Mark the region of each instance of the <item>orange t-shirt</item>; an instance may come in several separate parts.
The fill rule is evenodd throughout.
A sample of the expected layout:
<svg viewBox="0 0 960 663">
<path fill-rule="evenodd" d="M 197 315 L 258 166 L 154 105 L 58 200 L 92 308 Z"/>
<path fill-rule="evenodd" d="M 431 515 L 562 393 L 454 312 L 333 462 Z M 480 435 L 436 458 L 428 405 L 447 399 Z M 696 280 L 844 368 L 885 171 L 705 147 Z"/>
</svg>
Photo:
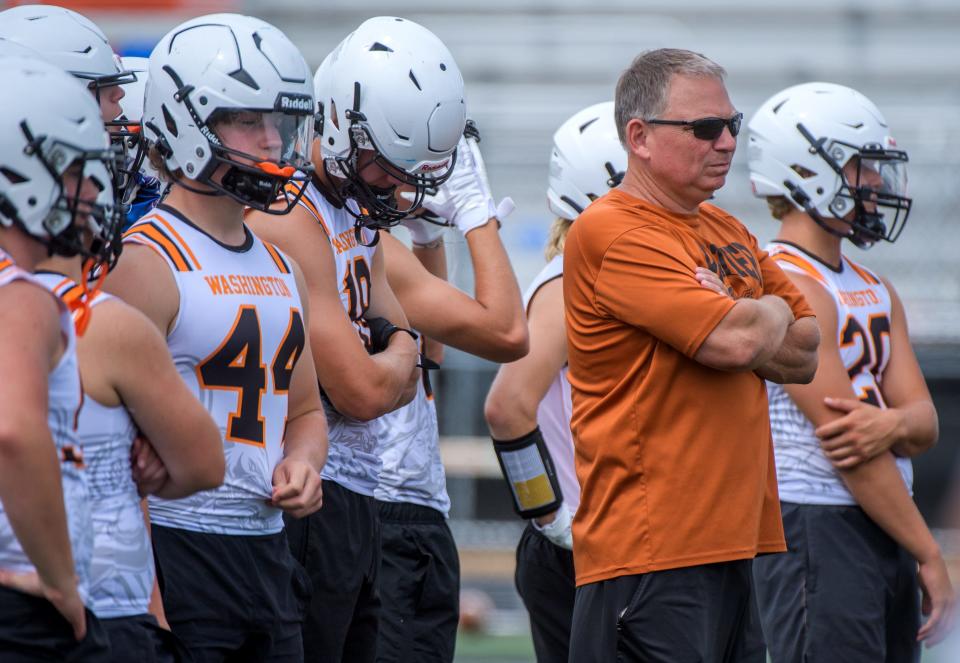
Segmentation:
<svg viewBox="0 0 960 663">
<path fill-rule="evenodd" d="M 691 358 L 736 302 L 701 286 L 693 276 L 698 265 L 717 271 L 737 298 L 774 294 L 785 298 L 797 318 L 814 315 L 804 298 L 740 222 L 715 206 L 703 203 L 697 215 L 679 215 L 614 189 L 591 205 L 572 226 L 564 249 L 564 288 L 573 407 L 571 422 L 582 498 L 573 523 L 575 565 L 578 585 L 625 575 L 753 557 L 758 553 L 785 551 L 764 380 L 751 372 L 723 372 L 700 364 Z"/>
</svg>

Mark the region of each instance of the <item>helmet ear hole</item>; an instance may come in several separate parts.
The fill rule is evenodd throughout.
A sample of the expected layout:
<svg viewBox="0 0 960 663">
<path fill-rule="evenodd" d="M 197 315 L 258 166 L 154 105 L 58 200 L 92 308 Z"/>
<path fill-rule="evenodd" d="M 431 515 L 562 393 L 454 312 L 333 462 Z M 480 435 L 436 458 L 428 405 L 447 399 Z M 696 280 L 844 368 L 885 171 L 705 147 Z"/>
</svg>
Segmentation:
<svg viewBox="0 0 960 663">
<path fill-rule="evenodd" d="M 179 135 L 178 129 L 175 121 L 165 104 L 161 106 L 161 110 L 164 117 L 165 124 L 167 129 L 174 137 L 178 137 Z"/>
<path fill-rule="evenodd" d="M 817 176 L 817 173 L 799 164 L 794 164 L 789 167 L 802 178 L 805 179 L 809 179 Z"/>
<path fill-rule="evenodd" d="M 28 181 L 28 178 L 13 170 L 4 166 L 0 166 L 0 174 L 12 184 L 21 184 Z"/>
</svg>

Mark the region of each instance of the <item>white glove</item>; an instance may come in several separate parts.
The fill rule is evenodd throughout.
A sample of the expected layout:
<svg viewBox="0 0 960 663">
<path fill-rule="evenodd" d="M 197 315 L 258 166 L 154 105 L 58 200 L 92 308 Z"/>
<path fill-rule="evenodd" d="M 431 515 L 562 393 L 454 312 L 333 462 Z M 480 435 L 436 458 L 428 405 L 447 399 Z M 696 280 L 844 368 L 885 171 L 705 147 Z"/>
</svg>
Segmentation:
<svg viewBox="0 0 960 663">
<path fill-rule="evenodd" d="M 442 237 L 446 226 L 435 223 L 416 217 L 406 217 L 399 223 L 406 228 L 409 232 L 412 241 L 415 246 L 431 246 Z"/>
<path fill-rule="evenodd" d="M 494 201 L 489 184 L 484 163 L 476 139 L 461 137 L 458 147 L 456 162 L 451 175 L 448 180 L 441 185 L 435 195 L 425 197 L 423 203 L 424 208 L 455 226 L 465 235 L 471 231 L 486 224 L 492 217 L 501 220 L 511 213 L 515 207 L 511 198 L 505 198 L 498 204 Z"/>
<path fill-rule="evenodd" d="M 572 517 L 570 512 L 566 505 L 562 503 L 559 508 L 555 513 L 554 521 L 542 526 L 537 523 L 536 519 L 532 520 L 533 527 L 542 534 L 550 541 L 556 545 L 572 551 Z"/>
</svg>

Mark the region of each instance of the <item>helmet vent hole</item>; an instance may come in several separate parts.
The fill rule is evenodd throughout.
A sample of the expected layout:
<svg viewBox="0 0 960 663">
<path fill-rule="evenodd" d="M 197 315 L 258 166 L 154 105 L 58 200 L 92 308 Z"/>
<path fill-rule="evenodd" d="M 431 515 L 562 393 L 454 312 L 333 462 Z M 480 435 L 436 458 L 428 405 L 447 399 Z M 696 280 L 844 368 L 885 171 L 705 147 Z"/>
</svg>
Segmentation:
<svg viewBox="0 0 960 663">
<path fill-rule="evenodd" d="M 805 179 L 809 179 L 816 176 L 817 173 L 799 164 L 794 164 L 791 166 L 791 170 L 798 174 L 801 178 Z"/>
<path fill-rule="evenodd" d="M 775 106 L 773 107 L 772 112 L 773 114 L 777 114 L 782 107 L 786 104 L 789 99 L 785 99 L 779 103 Z"/>
<path fill-rule="evenodd" d="M 445 63 L 440 63 L 440 67 L 441 71 L 446 71 L 447 69 Z"/>
<path fill-rule="evenodd" d="M 409 73 L 409 77 L 410 79 L 417 88 L 418 90 L 422 91 L 422 89 L 417 79 L 412 70 L 410 70 Z"/>
<path fill-rule="evenodd" d="M 393 49 L 385 45 L 380 42 L 376 42 L 370 47 L 369 51 L 374 52 L 380 51 L 381 52 L 394 52 Z"/>
<path fill-rule="evenodd" d="M 582 133 L 599 119 L 599 117 L 593 118 L 582 124 L 579 128 L 579 133 L 583 134 Z"/>
<path fill-rule="evenodd" d="M 252 89 L 259 90 L 260 88 L 251 76 L 245 69 L 242 68 L 229 74 L 230 77 Z"/>
<path fill-rule="evenodd" d="M 179 134 L 177 126 L 175 121 L 165 105 L 162 105 L 161 108 L 167 130 L 175 137 L 178 137 Z"/>
<path fill-rule="evenodd" d="M 20 184 L 26 182 L 28 179 L 15 171 L 6 167 L 0 166 L 0 173 L 12 184 Z"/>
<path fill-rule="evenodd" d="M 37 204 L 37 198 L 32 196 L 28 198 L 28 204 L 32 207 L 36 206 Z"/>
<path fill-rule="evenodd" d="M 817 189 L 817 193 L 818 195 L 822 195 L 824 193 L 824 189 L 822 187 L 818 187 Z"/>
</svg>

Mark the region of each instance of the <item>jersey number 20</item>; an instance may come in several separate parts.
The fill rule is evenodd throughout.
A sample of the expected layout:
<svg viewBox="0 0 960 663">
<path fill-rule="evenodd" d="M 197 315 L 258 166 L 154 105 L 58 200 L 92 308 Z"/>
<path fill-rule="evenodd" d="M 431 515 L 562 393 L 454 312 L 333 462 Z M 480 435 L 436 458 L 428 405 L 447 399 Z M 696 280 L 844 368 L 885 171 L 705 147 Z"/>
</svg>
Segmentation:
<svg viewBox="0 0 960 663">
<path fill-rule="evenodd" d="M 226 436 L 228 440 L 260 446 L 264 445 L 264 419 L 261 412 L 261 401 L 267 386 L 267 368 L 263 361 L 261 348 L 262 338 L 259 317 L 255 306 L 241 306 L 231 330 L 219 348 L 197 366 L 197 374 L 203 388 L 237 391 L 238 408 L 228 418 Z M 289 324 L 271 365 L 274 393 L 280 394 L 288 391 L 294 366 L 305 346 L 305 333 L 300 312 L 296 309 L 291 309 Z"/>
</svg>

